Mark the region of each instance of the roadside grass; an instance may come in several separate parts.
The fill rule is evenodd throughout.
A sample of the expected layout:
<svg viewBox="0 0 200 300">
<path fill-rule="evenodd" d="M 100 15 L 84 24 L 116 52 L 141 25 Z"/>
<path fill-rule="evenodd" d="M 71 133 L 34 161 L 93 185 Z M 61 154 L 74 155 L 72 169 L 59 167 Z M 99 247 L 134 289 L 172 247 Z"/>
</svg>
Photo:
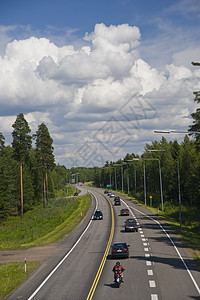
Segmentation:
<svg viewBox="0 0 200 300">
<path fill-rule="evenodd" d="M 74 187 L 70 185 L 66 186 L 63 189 L 57 190 L 54 191 L 55 197 L 55 198 L 59 198 L 69 196 L 73 196 L 74 192 L 76 191 Z M 77 190 L 78 194 L 80 191 L 81 190 Z"/>
<path fill-rule="evenodd" d="M 0 264 L 0 279 L 1 277 L 0 284 L 0 300 L 4 299 L 4 298 L 14 290 L 26 280 L 35 269 L 39 267 L 39 263 L 35 262 L 27 262 L 26 273 L 25 272 L 25 268 L 24 263 L 20 262 L 18 263 L 12 263 Z"/>
<path fill-rule="evenodd" d="M 31 210 L 25 213 L 22 221 L 19 216 L 11 217 L 6 221 L 0 225 L 0 241 L 1 239 L 0 249 L 14 249 L 23 247 L 27 248 L 57 241 L 74 229 L 81 220 L 86 214 L 87 211 L 91 204 L 91 196 L 88 194 L 80 197 L 62 198 L 58 200 L 49 200 L 48 206 L 44 209 L 42 205 L 38 206 Z"/>
<path fill-rule="evenodd" d="M 80 197 L 64 198 L 57 200 L 50 200 L 47 208 L 43 209 L 43 207 L 39 206 L 24 214 L 24 218 L 22 221 L 20 217 L 12 217 L 0 226 L 0 237 L 1 243 L 0 248 L 3 249 L 27 248 L 42 245 L 60 240 L 67 234 L 71 232 L 81 221 L 85 216 L 92 202 L 90 194 L 87 194 Z M 16 263 L 13 262 L 4 264 L 0 264 L 0 300 L 4 299 L 5 297 L 23 283 L 40 264 L 37 262 L 33 262 L 27 261 L 27 271 L 25 274 L 25 267 L 24 262 Z"/>
<path fill-rule="evenodd" d="M 176 232 L 183 243 L 189 250 L 195 261 L 199 269 L 200 267 L 200 210 L 195 207 L 190 207 L 182 205 L 181 209 L 182 219 L 182 229 L 180 228 L 179 215 L 179 207 L 177 202 L 177 206 L 173 205 L 169 202 L 164 202 L 164 212 L 162 212 L 161 207 L 151 207 L 146 205 L 142 202 L 119 191 L 117 193 L 122 195 L 139 205 L 147 208 L 156 214 L 160 216 L 162 220 L 170 225 L 172 229 Z"/>
</svg>

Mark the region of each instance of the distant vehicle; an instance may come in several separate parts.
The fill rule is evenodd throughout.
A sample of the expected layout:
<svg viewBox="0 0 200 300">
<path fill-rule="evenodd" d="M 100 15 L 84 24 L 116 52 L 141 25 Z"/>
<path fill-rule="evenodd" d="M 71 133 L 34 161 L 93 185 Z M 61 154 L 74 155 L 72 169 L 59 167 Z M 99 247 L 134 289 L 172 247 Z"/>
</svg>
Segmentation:
<svg viewBox="0 0 200 300">
<path fill-rule="evenodd" d="M 112 258 L 121 257 L 128 258 L 129 256 L 129 249 L 130 245 L 126 245 L 128 244 L 124 242 L 117 242 L 119 243 L 115 243 L 112 245 L 111 256 Z"/>
<path fill-rule="evenodd" d="M 138 230 L 137 223 L 135 219 L 127 219 L 125 222 L 125 231 L 134 231 L 138 232 Z"/>
<path fill-rule="evenodd" d="M 129 216 L 129 209 L 127 208 L 122 209 L 120 211 L 120 215 L 123 216 Z"/>
<path fill-rule="evenodd" d="M 111 193 L 110 196 L 110 198 L 114 198 L 115 196 L 115 195 Z"/>
<path fill-rule="evenodd" d="M 121 203 L 120 199 L 114 199 L 114 205 L 121 205 Z"/>
<path fill-rule="evenodd" d="M 76 192 L 75 191 L 74 196 L 78 196 L 78 193 Z"/>
<path fill-rule="evenodd" d="M 103 220 L 103 214 L 100 209 L 97 209 L 94 214 L 93 217 L 94 220 Z"/>
<path fill-rule="evenodd" d="M 120 201 L 120 197 L 119 196 L 115 196 L 114 199 L 114 200 L 117 199 L 115 200 L 119 199 Z"/>
<path fill-rule="evenodd" d="M 108 194 L 108 191 L 106 190 L 105 189 L 104 194 Z"/>
<path fill-rule="evenodd" d="M 112 193 L 110 192 L 109 192 L 107 193 L 109 197 Z"/>
</svg>

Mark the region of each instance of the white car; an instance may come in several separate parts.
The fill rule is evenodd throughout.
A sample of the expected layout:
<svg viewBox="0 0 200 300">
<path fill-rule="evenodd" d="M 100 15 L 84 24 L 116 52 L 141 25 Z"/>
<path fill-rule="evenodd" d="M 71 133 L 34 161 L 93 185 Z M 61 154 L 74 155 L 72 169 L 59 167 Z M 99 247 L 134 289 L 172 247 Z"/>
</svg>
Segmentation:
<svg viewBox="0 0 200 300">
<path fill-rule="evenodd" d="M 116 195 L 112 194 L 111 193 L 110 198 L 114 198 L 115 196 Z"/>
</svg>

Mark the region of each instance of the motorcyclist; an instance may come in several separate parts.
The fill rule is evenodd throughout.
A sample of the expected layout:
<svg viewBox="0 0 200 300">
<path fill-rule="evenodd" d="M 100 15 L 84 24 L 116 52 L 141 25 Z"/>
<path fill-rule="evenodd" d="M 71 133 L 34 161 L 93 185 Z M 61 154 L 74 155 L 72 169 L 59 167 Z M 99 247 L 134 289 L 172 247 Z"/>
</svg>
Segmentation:
<svg viewBox="0 0 200 300">
<path fill-rule="evenodd" d="M 120 272 L 120 276 L 123 283 L 123 271 L 125 270 L 120 263 L 121 262 L 116 262 L 115 266 L 114 266 L 112 271 L 114 272 L 114 281 L 115 279 L 115 274 L 118 272 Z"/>
</svg>

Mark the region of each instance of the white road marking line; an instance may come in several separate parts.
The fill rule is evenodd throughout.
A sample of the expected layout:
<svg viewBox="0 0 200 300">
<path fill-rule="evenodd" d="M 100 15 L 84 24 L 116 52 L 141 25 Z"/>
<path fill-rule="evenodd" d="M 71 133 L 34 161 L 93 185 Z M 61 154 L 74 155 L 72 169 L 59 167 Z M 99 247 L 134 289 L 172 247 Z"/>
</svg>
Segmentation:
<svg viewBox="0 0 200 300">
<path fill-rule="evenodd" d="M 145 254 L 145 257 L 150 257 L 150 256 L 149 252 L 148 254 Z"/>
<path fill-rule="evenodd" d="M 135 208 L 129 206 L 125 203 L 126 202 L 122 200 L 123 202 L 130 210 L 133 209 L 150 219 L 159 225 L 160 227 L 169 239 L 178 255 L 183 264 L 191 279 L 198 293 L 200 294 L 200 288 L 194 278 L 192 274 L 184 260 L 175 244 L 170 236 L 167 232 L 159 222 L 159 221 L 156 220 L 146 214 Z M 143 236 L 142 236 L 140 237 L 145 237 Z"/>
<path fill-rule="evenodd" d="M 158 300 L 158 298 L 157 294 L 151 294 L 151 300 Z"/>
<path fill-rule="evenodd" d="M 150 276 L 154 275 L 153 274 L 153 270 L 147 270 L 147 274 Z"/>
<path fill-rule="evenodd" d="M 67 258 L 77 245 L 79 243 L 83 236 L 86 232 L 90 226 L 92 222 L 92 220 L 90 220 L 90 221 L 85 229 L 79 238 L 73 246 L 69 251 L 64 257 L 56 266 L 43 281 L 40 285 L 33 293 L 28 299 L 29 300 L 33 299 L 34 297 L 45 284 L 49 279 L 55 272 L 65 260 Z M 96 206 L 95 210 L 96 210 L 98 203 L 98 201 L 96 197 L 93 193 L 91 193 L 95 198 L 96 202 Z"/>
<path fill-rule="evenodd" d="M 149 285 L 151 288 L 156 287 L 156 284 L 154 280 L 150 280 L 149 283 Z"/>
<path fill-rule="evenodd" d="M 146 241 L 146 238 L 142 238 L 142 241 Z"/>
<path fill-rule="evenodd" d="M 144 248 L 144 251 L 147 252 L 149 251 L 149 248 Z"/>
<path fill-rule="evenodd" d="M 143 243 L 143 246 L 147 246 L 148 244 L 147 243 Z"/>
<path fill-rule="evenodd" d="M 149 266 L 153 265 L 152 264 L 151 261 L 146 261 L 146 265 Z"/>
<path fill-rule="evenodd" d="M 146 236 L 142 235 L 140 236 L 144 238 Z"/>
</svg>

